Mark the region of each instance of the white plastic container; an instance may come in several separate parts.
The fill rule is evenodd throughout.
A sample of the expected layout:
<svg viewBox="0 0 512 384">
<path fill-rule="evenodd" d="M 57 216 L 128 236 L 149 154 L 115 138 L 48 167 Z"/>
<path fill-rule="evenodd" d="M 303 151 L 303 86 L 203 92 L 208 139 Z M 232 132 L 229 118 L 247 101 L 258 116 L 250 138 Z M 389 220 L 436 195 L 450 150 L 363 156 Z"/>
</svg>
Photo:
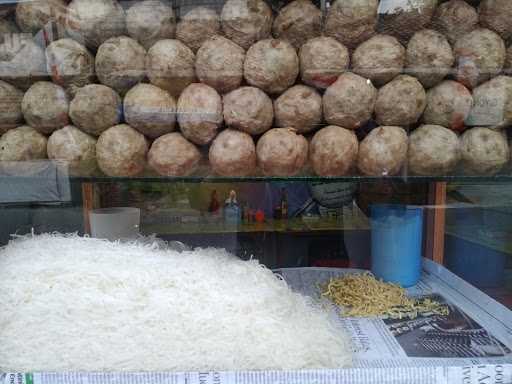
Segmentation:
<svg viewBox="0 0 512 384">
<path fill-rule="evenodd" d="M 91 236 L 95 238 L 100 238 L 107 239 L 112 241 L 122 239 L 134 239 L 139 235 L 140 219 L 140 209 L 131 207 L 117 207 L 113 208 L 107 208 L 92 210 L 89 214 L 91 230 Z"/>
</svg>

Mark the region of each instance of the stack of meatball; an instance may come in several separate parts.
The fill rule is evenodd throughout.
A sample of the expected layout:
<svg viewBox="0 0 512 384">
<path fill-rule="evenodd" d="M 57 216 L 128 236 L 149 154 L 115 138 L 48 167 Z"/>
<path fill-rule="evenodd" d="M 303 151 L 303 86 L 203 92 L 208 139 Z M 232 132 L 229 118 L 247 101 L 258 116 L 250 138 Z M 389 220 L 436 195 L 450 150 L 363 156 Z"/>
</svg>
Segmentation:
<svg viewBox="0 0 512 384">
<path fill-rule="evenodd" d="M 86 176 L 100 171 L 109 176 L 136 176 L 154 172 L 166 176 L 182 176 L 196 173 L 200 164 L 208 157 L 211 173 L 224 176 L 268 175 L 279 176 L 313 173 L 322 176 L 364 175 L 381 176 L 406 172 L 419 175 L 442 175 L 456 172 L 489 175 L 500 171 L 510 160 L 506 128 L 512 124 L 512 49 L 505 48 L 512 35 L 512 0 L 335 0 L 322 11 L 309 0 L 293 0 L 277 11 L 263 0 L 226 0 L 219 15 L 213 8 L 195 7 L 176 17 L 173 8 L 164 1 L 71 0 L 37 0 L 11 5 L 0 5 L 0 163 L 47 158 L 68 162 L 71 174 Z"/>
</svg>

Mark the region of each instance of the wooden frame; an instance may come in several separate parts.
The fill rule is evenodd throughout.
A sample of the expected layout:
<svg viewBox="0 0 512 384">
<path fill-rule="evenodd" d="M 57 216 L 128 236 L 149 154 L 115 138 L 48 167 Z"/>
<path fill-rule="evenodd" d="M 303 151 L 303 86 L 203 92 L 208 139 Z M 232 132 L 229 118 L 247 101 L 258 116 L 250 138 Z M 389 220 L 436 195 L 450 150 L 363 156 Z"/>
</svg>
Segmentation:
<svg viewBox="0 0 512 384">
<path fill-rule="evenodd" d="M 425 256 L 440 264 L 444 264 L 444 251 L 445 229 L 445 214 L 447 183 L 445 182 L 433 182 L 429 184 L 428 199 L 428 209 L 424 212 L 426 213 L 425 226 Z"/>
<path fill-rule="evenodd" d="M 89 216 L 89 212 L 94 209 L 98 207 L 98 197 L 96 191 L 96 185 L 93 183 L 81 183 L 82 193 L 83 216 L 84 226 L 84 234 L 90 234 L 91 230 Z"/>
</svg>

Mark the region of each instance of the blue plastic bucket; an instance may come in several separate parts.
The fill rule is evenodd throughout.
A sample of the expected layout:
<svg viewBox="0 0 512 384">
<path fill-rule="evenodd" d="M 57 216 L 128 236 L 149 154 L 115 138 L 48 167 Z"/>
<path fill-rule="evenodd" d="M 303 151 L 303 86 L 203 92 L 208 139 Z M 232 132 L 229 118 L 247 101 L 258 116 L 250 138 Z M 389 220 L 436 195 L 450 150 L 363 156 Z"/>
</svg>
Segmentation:
<svg viewBox="0 0 512 384">
<path fill-rule="evenodd" d="M 404 287 L 409 287 L 414 285 L 419 281 L 421 273 L 422 240 L 423 228 L 423 208 L 414 206 L 384 204 L 386 205 L 371 205 L 371 243 L 372 271 L 375 276 L 388 282 L 399 284 Z"/>
</svg>

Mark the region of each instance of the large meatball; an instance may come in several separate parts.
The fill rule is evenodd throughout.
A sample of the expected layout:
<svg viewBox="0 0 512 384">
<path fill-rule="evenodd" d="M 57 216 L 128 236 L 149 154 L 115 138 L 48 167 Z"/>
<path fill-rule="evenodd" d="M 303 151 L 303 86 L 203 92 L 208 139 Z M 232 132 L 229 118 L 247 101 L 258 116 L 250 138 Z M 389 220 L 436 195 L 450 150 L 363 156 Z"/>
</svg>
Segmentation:
<svg viewBox="0 0 512 384">
<path fill-rule="evenodd" d="M 430 22 L 438 4 L 438 0 L 385 0 L 380 2 L 378 11 L 379 15 L 378 28 L 381 33 L 389 34 L 398 38 L 401 42 L 405 44 L 415 32 L 425 28 Z"/>
<path fill-rule="evenodd" d="M 128 125 L 124 124 L 120 124 L 107 129 L 100 136 L 96 145 L 96 153 L 98 164 L 102 172 L 109 176 L 129 177 L 138 175 L 144 170 L 146 163 L 146 156 L 148 149 L 148 143 L 143 135 Z"/>
<path fill-rule="evenodd" d="M 454 44 L 454 51 L 456 59 L 455 78 L 469 88 L 473 88 L 495 76 L 501 71 L 505 63 L 506 51 L 505 45 L 503 41 L 497 34 L 490 30 L 486 29 L 476 29 L 462 37 Z"/>
<path fill-rule="evenodd" d="M 112 89 L 104 85 L 90 84 L 78 90 L 69 107 L 69 115 L 75 126 L 88 133 L 97 136 L 110 127 L 117 124 L 121 121 L 122 111 L 122 104 L 121 97 Z"/>
<path fill-rule="evenodd" d="M 44 134 L 49 134 L 55 130 L 63 127 L 69 123 L 68 110 L 69 112 L 69 101 L 65 91 L 62 87 L 50 82 L 37 82 L 24 95 L 22 103 L 22 109 L 23 115 L 27 123 L 34 128 Z"/>
<path fill-rule="evenodd" d="M 49 159 L 65 162 L 68 166 L 68 170 L 71 175 L 80 176 L 88 176 L 94 174 L 97 169 L 96 152 L 96 138 L 81 131 L 72 125 L 68 125 L 58 130 L 54 131 L 48 140 L 47 150 Z"/>
<path fill-rule="evenodd" d="M 323 128 L 315 134 L 310 144 L 309 155 L 311 164 L 315 173 L 320 176 L 343 176 L 350 172 L 354 166 L 356 162 L 358 154 L 358 141 L 354 132 L 350 130 L 337 126 L 332 125 Z"/>
<path fill-rule="evenodd" d="M 488 176 L 495 174 L 499 171 L 509 162 L 510 156 L 509 146 L 507 140 L 506 133 L 483 127 L 476 127 L 465 131 L 461 138 L 461 159 L 464 172 L 470 174 L 476 174 Z"/>
<path fill-rule="evenodd" d="M 155 138 L 167 133 L 171 132 L 175 129 L 176 117 L 176 102 L 172 96 L 166 91 L 150 84 L 138 84 L 127 93 L 124 99 L 124 116 L 127 123 L 131 126 L 150 138 Z"/>
<path fill-rule="evenodd" d="M 512 122 L 512 77 L 506 76 L 499 76 L 482 84 L 473 90 L 473 107 L 466 121 L 466 125 L 471 126 L 476 126 L 492 128 L 503 128 L 509 126 Z"/>
<path fill-rule="evenodd" d="M 220 34 L 220 19 L 218 14 L 212 9 L 204 7 L 196 7 L 185 14 L 177 24 L 176 33 L 176 38 L 186 44 L 195 53 L 207 39 L 214 35 Z"/>
<path fill-rule="evenodd" d="M 295 50 L 288 42 L 275 39 L 268 39 L 260 41 L 255 44 L 247 51 L 246 58 L 244 65 L 244 77 L 249 84 L 257 87 L 269 93 L 274 94 L 282 92 L 294 84 L 296 78 L 299 72 L 299 62 L 297 54 Z"/>
<path fill-rule="evenodd" d="M 0 45 L 0 79 L 12 84 L 17 87 L 23 90 L 27 90 L 33 84 L 38 81 L 46 80 L 48 76 L 46 65 L 45 51 L 32 39 L 21 34 L 13 36 Z"/>
<path fill-rule="evenodd" d="M 374 129 L 364 138 L 359 147 L 358 160 L 358 168 L 364 175 L 375 176 L 387 176 L 396 175 L 400 170 L 407 159 L 408 141 L 408 137 L 406 132 L 403 128 L 395 126 L 381 126 Z"/>
<path fill-rule="evenodd" d="M 254 142 L 251 136 L 247 133 L 236 130 L 226 129 L 219 134 L 213 141 L 209 151 L 209 159 L 211 167 L 216 174 L 223 176 L 247 176 L 253 174 L 256 168 L 256 150 Z"/>
<path fill-rule="evenodd" d="M 187 139 L 199 145 L 204 145 L 209 143 L 216 135 L 223 121 L 221 96 L 211 87 L 205 84 L 195 83 L 188 86 L 182 93 L 179 99 L 177 108 L 178 116 L 177 116 L 181 131 Z"/>
<path fill-rule="evenodd" d="M 437 7 L 432 23 L 433 28 L 444 34 L 450 43 L 453 44 L 460 38 L 477 28 L 478 22 L 478 14 L 475 8 L 463 0 L 449 0 L 449 1 L 442 3 Z"/>
<path fill-rule="evenodd" d="M 146 61 L 146 67 L 147 75 L 151 83 L 159 87 L 168 91 L 174 97 L 178 97 L 185 88 L 196 80 L 195 70 L 194 66 L 195 60 L 195 54 L 185 45 L 177 40 L 168 39 L 159 41 L 150 48 L 147 54 Z"/>
<path fill-rule="evenodd" d="M 96 49 L 109 38 L 124 35 L 126 30 L 125 19 L 125 13 L 122 7 L 117 0 L 72 0 L 68 7 L 66 21 L 66 30 L 70 37 L 92 49 Z"/>
<path fill-rule="evenodd" d="M 407 73 L 417 78 L 425 88 L 430 88 L 442 81 L 450 72 L 454 62 L 454 56 L 450 44 L 442 34 L 433 30 L 425 29 L 415 33 L 408 43 L 406 55 L 407 69 Z"/>
<path fill-rule="evenodd" d="M 64 32 L 62 27 L 65 25 L 65 19 L 67 2 L 63 0 L 34 0 L 30 1 L 25 1 L 17 3 L 16 12 L 16 22 L 22 32 L 34 34 L 38 33 L 41 29 L 45 29 L 49 23 L 56 23 L 59 27 L 59 32 Z"/>
<path fill-rule="evenodd" d="M 178 132 L 172 132 L 159 137 L 152 144 L 148 154 L 148 160 L 149 166 L 161 175 L 166 176 L 186 176 L 195 172 L 201 160 L 201 154 L 197 147 L 186 139 Z"/>
<path fill-rule="evenodd" d="M 421 175 L 444 175 L 452 172 L 455 168 L 460 158 L 460 150 L 459 139 L 456 133 L 449 129 L 438 125 L 422 125 L 411 133 L 409 141 L 409 148 L 408 150 L 409 158 L 408 162 L 410 171 L 414 174 Z"/>
<path fill-rule="evenodd" d="M 350 61 L 350 56 L 347 48 L 332 37 L 318 37 L 308 40 L 300 49 L 299 54 L 301 79 L 306 84 L 320 89 L 324 89 L 328 87 L 348 68 Z"/>
<path fill-rule="evenodd" d="M 417 122 L 426 107 L 426 94 L 424 89 L 416 78 L 406 75 L 399 75 L 392 81 L 379 89 L 375 106 L 375 113 L 377 122 L 382 125 L 388 125 L 405 126 L 413 124 Z"/>
<path fill-rule="evenodd" d="M 4 133 L 8 130 L 22 124 L 23 118 L 21 105 L 23 97 L 23 92 L 10 84 L 0 80 L 0 135 Z"/>
<path fill-rule="evenodd" d="M 479 6 L 479 22 L 482 27 L 491 29 L 500 35 L 505 40 L 512 38 L 512 26 L 510 22 L 512 18 L 512 7 L 509 0 L 482 0 Z"/>
<path fill-rule="evenodd" d="M 278 14 L 273 23 L 272 31 L 275 38 L 277 38 L 289 41 L 297 50 L 308 40 L 315 37 L 320 36 L 322 27 L 322 12 L 309 0 L 294 0 L 281 9 Z"/>
<path fill-rule="evenodd" d="M 335 0 L 332 4 L 328 11 L 324 27 L 324 34 L 336 39 L 346 46 L 353 49 L 358 45 L 370 38 L 375 32 L 377 21 L 378 0 Z"/>
<path fill-rule="evenodd" d="M 263 133 L 271 128 L 274 116 L 272 100 L 262 91 L 258 88 L 254 87 L 241 87 L 227 94 L 223 98 L 223 113 L 225 122 L 228 127 L 237 129 L 252 135 L 258 135 Z"/>
<path fill-rule="evenodd" d="M 95 57 L 88 51 L 86 47 L 71 39 L 66 38 L 52 42 L 46 49 L 47 69 L 52 78 L 53 82 L 62 86 L 74 94 L 77 89 L 93 82 L 95 75 Z"/>
<path fill-rule="evenodd" d="M 465 121 L 471 110 L 473 103 L 473 98 L 470 91 L 460 83 L 450 80 L 445 80 L 427 92 L 427 103 L 423 115 L 423 121 L 427 124 L 440 125 L 455 130 L 460 131 L 464 129 L 465 125 Z"/>
<path fill-rule="evenodd" d="M 300 172 L 306 164 L 308 155 L 308 143 L 304 136 L 297 134 L 295 130 L 290 128 L 273 128 L 265 133 L 258 141 L 256 149 L 258 164 L 263 173 L 268 176 L 293 176 Z"/>
<path fill-rule="evenodd" d="M 274 102 L 275 123 L 277 127 L 290 127 L 296 129 L 298 133 L 305 133 L 316 129 L 322 121 L 322 98 L 318 92 L 313 88 L 303 85 L 295 85 L 279 96 Z"/>
<path fill-rule="evenodd" d="M 45 159 L 47 156 L 47 138 L 30 126 L 21 126 L 8 131 L 0 137 L 0 162 L 11 162 L 26 161 L 40 159 Z"/>
<path fill-rule="evenodd" d="M 174 13 L 170 5 L 159 0 L 147 0 L 135 3 L 126 11 L 126 24 L 128 33 L 132 38 L 136 40 L 147 50 L 159 40 L 174 38 L 176 27 L 176 23 Z"/>
<path fill-rule="evenodd" d="M 365 124 L 372 116 L 377 96 L 377 91 L 370 81 L 360 76 L 354 74 L 350 72 L 346 72 L 340 76 L 337 81 L 326 90 L 323 97 L 323 109 L 326 122 L 333 125 L 337 125 L 352 129 L 358 128 Z"/>
<path fill-rule="evenodd" d="M 128 90 L 141 81 L 145 75 L 145 61 L 146 51 L 136 40 L 123 36 L 107 39 L 99 48 L 97 52 L 95 64 L 96 73 L 101 83 L 112 88 L 120 94 L 125 94 Z"/>
<path fill-rule="evenodd" d="M 223 7 L 221 14 L 221 24 L 224 35 L 246 50 L 253 44 L 258 41 L 269 37 L 271 32 L 272 24 L 272 12 L 270 8 L 264 0 L 227 0 Z"/>
<path fill-rule="evenodd" d="M 196 74 L 200 81 L 213 87 L 220 93 L 227 93 L 239 87 L 243 79 L 243 67 L 245 56 L 245 50 L 225 37 L 219 36 L 214 36 L 204 42 L 204 43 L 197 52 L 195 66 Z"/>
<path fill-rule="evenodd" d="M 354 52 L 352 58 L 352 67 L 354 72 L 364 77 L 368 78 L 377 85 L 382 85 L 387 83 L 400 74 L 405 64 L 406 52 L 405 48 L 394 37 L 386 35 L 376 35 L 358 46 Z"/>
</svg>

